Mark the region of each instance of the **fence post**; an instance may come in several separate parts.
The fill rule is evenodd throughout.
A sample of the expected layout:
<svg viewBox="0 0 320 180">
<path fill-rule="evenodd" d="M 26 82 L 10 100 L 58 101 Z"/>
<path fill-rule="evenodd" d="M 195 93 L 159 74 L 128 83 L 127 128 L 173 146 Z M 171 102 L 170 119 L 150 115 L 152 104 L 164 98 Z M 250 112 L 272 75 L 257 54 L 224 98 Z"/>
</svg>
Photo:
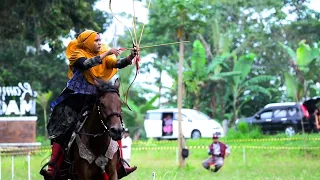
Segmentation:
<svg viewBox="0 0 320 180">
<path fill-rule="evenodd" d="M 176 148 L 176 164 L 179 164 L 179 150 L 180 149 Z"/>
<path fill-rule="evenodd" d="M 14 156 L 12 154 L 12 168 L 11 166 L 12 172 L 12 180 L 14 180 Z"/>
<path fill-rule="evenodd" d="M 156 173 L 154 171 L 152 174 L 152 180 L 155 180 L 156 178 Z"/>
<path fill-rule="evenodd" d="M 27 160 L 28 158 L 27 162 L 28 160 L 28 180 L 31 180 L 31 176 L 30 165 L 30 153 L 28 153 Z"/>
<path fill-rule="evenodd" d="M 228 131 L 228 119 L 227 121 L 226 119 L 222 121 L 222 125 L 224 132 L 225 137 L 226 136 Z"/>
<path fill-rule="evenodd" d="M 246 163 L 246 156 L 245 147 L 243 147 L 243 160 L 244 166 Z"/>
</svg>

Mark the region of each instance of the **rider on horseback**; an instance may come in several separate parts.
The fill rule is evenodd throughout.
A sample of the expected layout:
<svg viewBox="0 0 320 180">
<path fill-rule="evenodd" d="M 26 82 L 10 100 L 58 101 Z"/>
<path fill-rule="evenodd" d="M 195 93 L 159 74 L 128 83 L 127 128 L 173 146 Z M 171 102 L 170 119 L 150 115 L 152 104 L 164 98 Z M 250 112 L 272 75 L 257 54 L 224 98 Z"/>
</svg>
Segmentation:
<svg viewBox="0 0 320 180">
<path fill-rule="evenodd" d="M 94 79 L 98 78 L 108 81 L 117 73 L 117 70 L 125 67 L 131 64 L 136 55 L 136 51 L 132 51 L 128 57 L 121 59 L 116 58 L 119 54 L 118 50 L 107 46 L 101 43 L 100 34 L 91 30 L 86 30 L 77 36 L 77 38 L 71 41 L 68 46 L 66 51 L 66 55 L 70 63 L 69 67 L 70 67 L 68 74 L 69 80 L 66 87 L 61 94 L 51 105 L 52 111 L 47 128 L 52 145 L 52 153 L 48 168 L 49 169 L 39 172 L 46 178 L 52 178 L 59 170 L 63 162 L 64 157 L 63 148 L 68 143 L 77 123 L 80 112 L 86 105 L 95 103 L 96 97 L 96 88 L 94 85 Z M 121 174 L 118 176 L 125 176 L 136 170 L 136 167 L 125 166 L 124 162 L 125 170 L 125 174 Z M 119 145 L 121 151 L 121 142 Z"/>
</svg>

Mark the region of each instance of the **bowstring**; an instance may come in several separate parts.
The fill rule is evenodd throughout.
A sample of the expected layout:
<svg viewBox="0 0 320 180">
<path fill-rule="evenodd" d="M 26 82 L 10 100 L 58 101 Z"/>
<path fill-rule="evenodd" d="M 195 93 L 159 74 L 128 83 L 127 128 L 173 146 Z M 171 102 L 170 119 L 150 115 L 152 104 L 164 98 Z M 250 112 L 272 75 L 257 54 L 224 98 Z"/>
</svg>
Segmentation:
<svg viewBox="0 0 320 180">
<path fill-rule="evenodd" d="M 136 44 L 133 37 L 132 31 L 121 21 L 116 17 L 112 10 L 112 0 L 109 0 L 109 8 L 113 17 L 119 22 L 126 27 L 127 30 L 129 31 L 133 45 L 136 46 Z M 124 98 L 124 101 L 128 108 L 132 111 L 132 110 L 129 106 L 127 102 L 127 92 Z M 121 81 L 120 82 L 121 84 Z"/>
<path fill-rule="evenodd" d="M 124 25 L 129 32 L 131 36 L 131 39 L 134 45 L 135 45 L 135 42 L 133 37 L 132 32 L 127 26 L 116 17 L 112 10 L 112 8 L 111 1 L 113 0 L 109 0 L 109 8 L 113 17 L 117 20 L 123 25 Z"/>
<path fill-rule="evenodd" d="M 125 99 L 125 101 L 129 109 L 131 110 L 131 109 L 127 103 L 129 94 L 129 91 L 131 87 L 136 79 L 137 76 L 139 72 L 138 73 L 139 68 L 138 70 L 139 61 L 137 60 L 141 60 L 140 58 L 140 54 L 139 49 L 140 43 L 138 44 L 136 32 L 137 32 L 136 29 L 136 24 L 135 7 L 135 0 L 133 0 L 133 18 L 134 30 L 134 34 L 136 39 L 136 43 L 132 45 L 134 45 L 138 50 L 138 53 L 136 57 L 135 58 L 136 72 L 133 80 L 130 84 L 126 92 Z M 141 41 L 141 37 L 140 35 L 140 39 Z"/>
<path fill-rule="evenodd" d="M 135 0 L 132 0 L 133 4 L 133 24 L 134 28 L 133 26 L 135 41 L 135 45 L 138 46 L 140 45 L 136 43 L 138 43 L 137 39 L 136 26 L 136 22 L 135 7 Z"/>
<path fill-rule="evenodd" d="M 113 17 L 126 27 L 127 30 L 129 31 L 133 45 L 140 51 L 141 48 L 147 48 L 159 46 L 169 45 L 174 44 L 181 43 L 183 42 L 178 42 L 168 43 L 156 45 L 145 46 L 140 48 L 140 45 L 142 38 L 145 26 L 145 23 L 143 23 L 143 25 L 139 39 L 139 42 L 137 39 L 136 23 L 135 6 L 135 0 L 133 0 L 133 19 L 134 37 L 132 31 L 122 22 L 116 17 L 112 10 L 111 1 L 112 0 L 109 0 L 109 8 L 111 12 Z M 139 51 L 138 54 L 135 58 L 136 70 L 135 76 L 133 80 L 130 84 L 128 88 L 124 97 L 124 101 L 128 108 L 132 111 L 127 102 L 128 101 L 128 97 L 129 91 L 132 85 L 136 79 L 139 72 L 138 66 L 138 62 L 139 63 L 137 58 L 139 58 L 139 60 L 141 60 L 140 53 Z M 151 1 L 152 0 L 149 0 L 147 11 L 148 10 L 150 9 Z M 125 50 L 133 50 L 133 48 L 125 48 Z M 122 88 L 122 93 L 124 92 L 123 89 L 123 85 Z M 182 41 L 185 42 L 191 42 L 189 41 Z M 121 77 L 121 73 L 120 71 L 120 75 Z M 121 85 L 121 80 L 120 83 Z M 135 39 L 133 38 L 135 37 Z"/>
<path fill-rule="evenodd" d="M 144 31 L 145 23 L 143 23 L 142 32 L 141 30 L 140 38 L 138 43 L 139 47 L 141 42 L 142 36 Z M 149 11 L 151 3 L 151 0 L 149 0 L 148 7 L 147 11 L 148 10 Z"/>
</svg>

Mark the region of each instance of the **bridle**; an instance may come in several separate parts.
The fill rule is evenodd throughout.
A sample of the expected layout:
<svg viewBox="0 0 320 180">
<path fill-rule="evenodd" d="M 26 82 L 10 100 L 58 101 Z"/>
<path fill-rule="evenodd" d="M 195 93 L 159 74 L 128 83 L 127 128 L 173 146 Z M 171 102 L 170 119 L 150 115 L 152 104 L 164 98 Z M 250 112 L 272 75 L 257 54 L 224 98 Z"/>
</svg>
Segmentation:
<svg viewBox="0 0 320 180">
<path fill-rule="evenodd" d="M 123 121 L 121 112 L 112 112 L 110 113 L 105 117 L 104 118 L 101 112 L 101 103 L 99 99 L 101 96 L 99 95 L 98 99 L 97 97 L 96 105 L 100 120 L 101 124 L 104 128 L 104 131 L 102 133 L 94 134 L 82 132 L 77 132 L 77 134 L 79 134 L 96 137 L 101 136 L 106 132 L 109 132 L 110 128 L 105 122 L 109 120 L 114 116 L 115 116 L 119 117 L 121 122 L 121 126 L 123 127 Z M 103 93 L 115 93 L 120 97 L 119 91 L 118 90 L 114 88 L 109 87 L 107 88 L 102 90 Z"/>
<path fill-rule="evenodd" d="M 106 124 L 105 126 L 104 120 L 108 120 L 107 121 L 111 119 L 111 117 L 116 116 L 120 118 L 121 124 L 123 128 L 123 122 L 121 113 L 117 112 L 111 112 L 111 113 L 107 115 L 108 116 L 104 118 L 102 115 L 100 108 L 100 105 L 97 105 L 97 108 L 100 119 L 101 124 L 102 124 L 106 131 L 109 131 L 110 129 Z"/>
</svg>

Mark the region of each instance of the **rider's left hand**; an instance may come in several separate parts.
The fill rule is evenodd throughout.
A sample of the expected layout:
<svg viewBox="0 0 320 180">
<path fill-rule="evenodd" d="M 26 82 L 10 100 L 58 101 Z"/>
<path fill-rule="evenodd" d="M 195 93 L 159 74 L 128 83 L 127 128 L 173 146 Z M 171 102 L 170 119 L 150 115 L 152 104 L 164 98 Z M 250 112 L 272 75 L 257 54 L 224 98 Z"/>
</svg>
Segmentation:
<svg viewBox="0 0 320 180">
<path fill-rule="evenodd" d="M 132 59 L 138 55 L 138 50 L 135 46 L 131 51 L 130 58 Z"/>
</svg>

